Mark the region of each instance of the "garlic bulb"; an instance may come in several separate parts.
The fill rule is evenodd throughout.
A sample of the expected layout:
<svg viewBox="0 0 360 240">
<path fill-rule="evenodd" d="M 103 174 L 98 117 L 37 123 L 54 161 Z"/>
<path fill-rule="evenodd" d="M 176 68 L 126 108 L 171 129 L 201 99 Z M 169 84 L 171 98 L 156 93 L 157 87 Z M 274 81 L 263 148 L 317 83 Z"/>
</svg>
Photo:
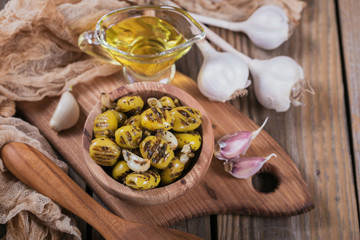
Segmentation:
<svg viewBox="0 0 360 240">
<path fill-rule="evenodd" d="M 255 94 L 258 100 L 264 107 L 275 110 L 278 112 L 283 112 L 288 110 L 291 104 L 295 106 L 303 105 L 300 100 L 304 91 L 314 94 L 314 92 L 309 83 L 304 80 L 304 72 L 301 66 L 296 61 L 289 57 L 285 56 L 280 56 L 265 60 L 252 59 L 249 57 L 238 51 L 223 39 L 209 29 L 205 27 L 206 33 L 206 37 L 225 51 L 230 52 L 242 59 L 246 62 L 253 78 L 254 84 Z M 309 85 L 309 89 L 305 89 L 305 85 Z"/>
<path fill-rule="evenodd" d="M 261 48 L 268 50 L 274 49 L 278 47 L 289 38 L 290 34 L 289 19 L 285 11 L 280 7 L 276 5 L 268 4 L 257 9 L 246 21 L 242 22 L 231 22 L 223 20 L 191 13 L 192 17 L 198 21 L 202 23 L 226 29 L 233 31 L 240 31 L 245 33 L 250 39 L 254 44 Z"/>
<path fill-rule="evenodd" d="M 254 131 L 239 131 L 232 134 L 229 134 L 224 136 L 218 140 L 215 146 L 214 156 L 217 158 L 221 160 L 226 160 L 234 158 L 241 155 L 244 155 L 252 142 L 264 127 L 268 119 L 269 118 L 266 118 L 261 127 Z"/>
<path fill-rule="evenodd" d="M 70 91 L 65 91 L 62 95 L 50 121 L 50 126 L 54 131 L 58 132 L 69 128 L 73 126 L 77 123 L 78 120 L 80 115 L 80 111 L 79 106 L 75 98 Z"/>
<path fill-rule="evenodd" d="M 264 5 L 255 11 L 243 24 L 243 32 L 245 32 L 253 43 L 259 47 L 268 50 L 276 49 L 289 38 L 289 20 L 285 12 L 281 7 L 274 5 Z"/>
<path fill-rule="evenodd" d="M 149 159 L 145 159 L 141 157 L 140 157 L 133 153 L 125 149 L 123 149 L 122 152 L 123 157 L 126 162 L 128 166 L 132 171 L 139 172 L 143 172 L 147 171 L 150 167 L 150 161 Z"/>
<path fill-rule="evenodd" d="M 306 83 L 304 79 L 304 73 L 302 67 L 289 57 L 284 56 L 280 56 L 267 60 L 259 60 L 255 59 L 248 64 L 253 77 L 255 94 L 259 102 L 265 107 L 269 109 L 273 109 L 278 112 L 283 112 L 288 110 L 292 103 L 295 107 L 301 105 L 300 99 L 301 97 Z"/>
<path fill-rule="evenodd" d="M 247 158 L 238 157 L 225 162 L 224 167 L 225 171 L 232 175 L 233 177 L 241 179 L 246 179 L 252 176 L 258 172 L 262 167 L 265 163 L 273 157 L 278 157 L 274 154 L 270 154 L 270 155 L 264 158 L 262 157 L 245 157 Z"/>
<path fill-rule="evenodd" d="M 252 83 L 249 79 L 248 81 L 249 71 L 247 64 L 240 58 L 233 54 L 220 52 L 216 51 L 205 39 L 197 43 L 204 57 L 203 63 L 197 78 L 197 83 L 201 93 L 213 101 L 224 102 L 235 98 L 239 96 L 243 96 L 247 94 L 246 88 Z"/>
</svg>

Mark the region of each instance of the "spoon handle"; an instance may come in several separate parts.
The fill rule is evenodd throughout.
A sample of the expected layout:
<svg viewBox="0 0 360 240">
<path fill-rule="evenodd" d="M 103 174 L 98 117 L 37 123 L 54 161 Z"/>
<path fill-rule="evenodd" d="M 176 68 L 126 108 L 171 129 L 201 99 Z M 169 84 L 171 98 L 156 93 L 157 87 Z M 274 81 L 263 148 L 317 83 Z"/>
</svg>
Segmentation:
<svg viewBox="0 0 360 240">
<path fill-rule="evenodd" d="M 55 202 L 80 217 L 96 229 L 101 235 L 107 239 L 147 239 L 151 238 L 158 239 L 201 239 L 193 235 L 172 229 L 168 229 L 156 226 L 149 226 L 129 221 L 118 217 L 105 209 L 87 194 L 60 169 L 50 160 L 40 152 L 27 144 L 16 142 L 5 144 L 1 151 L 1 157 L 8 170 L 20 180 L 27 185 L 37 191 L 47 196 Z"/>
</svg>

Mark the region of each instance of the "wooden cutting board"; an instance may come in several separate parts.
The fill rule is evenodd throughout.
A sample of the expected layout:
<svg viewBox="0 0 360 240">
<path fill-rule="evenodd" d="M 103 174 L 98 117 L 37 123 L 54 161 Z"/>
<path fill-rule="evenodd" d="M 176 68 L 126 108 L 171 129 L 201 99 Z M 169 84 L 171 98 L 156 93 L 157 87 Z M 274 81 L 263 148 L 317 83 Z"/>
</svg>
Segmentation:
<svg viewBox="0 0 360 240">
<path fill-rule="evenodd" d="M 112 212 L 124 218 L 135 221 L 155 225 L 171 225 L 178 221 L 202 215 L 228 213 L 262 216 L 284 216 L 300 214 L 312 209 L 314 205 L 306 185 L 296 166 L 283 149 L 263 130 L 256 138 L 247 152 L 247 156 L 266 156 L 274 152 L 277 156 L 265 164 L 260 173 L 255 179 L 240 180 L 232 177 L 223 170 L 222 161 L 213 158 L 211 165 L 204 179 L 194 188 L 184 195 L 168 203 L 157 205 L 147 205 L 135 204 L 115 197 L 104 191 L 92 176 L 84 163 L 81 138 L 84 123 L 88 114 L 99 98 L 101 92 L 109 92 L 125 84 L 121 74 L 105 78 L 99 78 L 90 83 L 75 86 L 73 92 L 81 107 L 81 114 L 80 119 L 76 126 L 60 133 L 56 133 L 51 130 L 48 123 L 60 98 L 47 98 L 38 102 L 21 102 L 17 104 L 18 109 L 28 121 L 39 128 L 41 132 L 87 183 Z M 208 100 L 200 93 L 195 82 L 182 74 L 177 73 L 175 79 L 171 84 L 183 89 L 195 97 L 206 110 L 213 125 L 215 140 L 226 134 L 241 130 L 254 130 L 259 127 L 246 116 L 229 104 L 212 102 Z M 259 186 L 255 189 L 253 182 Z"/>
</svg>

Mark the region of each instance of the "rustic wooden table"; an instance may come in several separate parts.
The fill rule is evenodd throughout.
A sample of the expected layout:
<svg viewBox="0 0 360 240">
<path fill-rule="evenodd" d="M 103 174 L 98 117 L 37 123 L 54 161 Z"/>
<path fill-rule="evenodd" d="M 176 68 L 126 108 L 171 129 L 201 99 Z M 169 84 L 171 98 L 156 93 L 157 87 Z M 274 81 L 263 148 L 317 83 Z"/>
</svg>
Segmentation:
<svg viewBox="0 0 360 240">
<path fill-rule="evenodd" d="M 249 96 L 235 100 L 230 103 L 247 115 L 257 123 L 266 116 L 270 117 L 265 129 L 288 153 L 299 169 L 307 184 L 315 203 L 315 209 L 302 215 L 289 217 L 273 218 L 252 217 L 227 214 L 223 215 L 204 216 L 178 223 L 171 227 L 195 234 L 206 239 L 359 239 L 360 141 L 360 94 L 356 91 L 360 90 L 360 84 L 357 78 L 360 74 L 360 29 L 357 22 L 360 18 L 360 0 L 321 0 L 317 1 L 308 1 L 308 7 L 304 10 L 301 22 L 290 39 L 275 51 L 264 51 L 253 46 L 245 35 L 216 28 L 211 28 L 239 50 L 253 58 L 265 59 L 281 55 L 293 57 L 302 66 L 316 93 L 315 95 L 306 95 L 303 99 L 305 106 L 291 108 L 287 113 L 278 113 L 263 108 L 255 99 L 253 87 L 249 87 Z M 195 80 L 202 61 L 201 53 L 195 47 L 177 63 L 177 69 L 191 78 Z M 103 239 L 99 234 L 79 218 L 78 223 L 83 235 L 83 239 Z M 70 171 L 71 177 L 91 195 L 92 192 L 74 171 Z M 0 0 L 0 7 L 3 8 L 7 0 Z M 3 225 L 0 234 L 4 234 Z"/>
</svg>

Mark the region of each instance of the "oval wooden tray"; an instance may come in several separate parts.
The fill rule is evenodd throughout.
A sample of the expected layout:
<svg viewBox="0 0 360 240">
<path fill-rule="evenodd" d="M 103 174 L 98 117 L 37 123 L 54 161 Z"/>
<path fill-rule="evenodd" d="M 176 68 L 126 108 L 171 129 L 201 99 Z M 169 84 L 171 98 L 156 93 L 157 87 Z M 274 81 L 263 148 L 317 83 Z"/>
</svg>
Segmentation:
<svg viewBox="0 0 360 240">
<path fill-rule="evenodd" d="M 278 157 L 270 160 L 262 169 L 263 175 L 274 183 L 276 188 L 261 192 L 255 189 L 252 179 L 244 180 L 235 179 L 223 171 L 222 162 L 214 158 L 206 175 L 198 185 L 186 194 L 170 202 L 163 204 L 148 206 L 136 204 L 119 199 L 111 195 L 99 186 L 84 164 L 81 142 L 82 129 L 87 115 L 99 98 L 101 92 L 108 92 L 122 85 L 126 84 L 121 75 L 102 79 L 97 79 L 91 83 L 78 85 L 74 89 L 74 93 L 81 106 L 81 119 L 75 127 L 58 134 L 51 130 L 48 124 L 59 98 L 48 98 L 38 102 L 21 102 L 16 106 L 28 121 L 37 126 L 45 136 L 88 184 L 107 206 L 111 210 L 117 215 L 130 220 L 157 225 L 170 225 L 180 220 L 207 214 L 232 213 L 261 216 L 285 216 L 303 213 L 312 209 L 314 205 L 306 185 L 296 166 L 287 154 L 271 136 L 263 130 L 253 142 L 247 153 L 248 156 L 266 156 L 272 153 L 276 153 Z M 215 139 L 227 134 L 240 130 L 254 130 L 259 127 L 246 116 L 227 103 L 217 103 L 208 101 L 199 91 L 195 82 L 178 72 L 172 84 L 185 90 L 198 100 L 205 109 L 213 125 Z"/>
</svg>

